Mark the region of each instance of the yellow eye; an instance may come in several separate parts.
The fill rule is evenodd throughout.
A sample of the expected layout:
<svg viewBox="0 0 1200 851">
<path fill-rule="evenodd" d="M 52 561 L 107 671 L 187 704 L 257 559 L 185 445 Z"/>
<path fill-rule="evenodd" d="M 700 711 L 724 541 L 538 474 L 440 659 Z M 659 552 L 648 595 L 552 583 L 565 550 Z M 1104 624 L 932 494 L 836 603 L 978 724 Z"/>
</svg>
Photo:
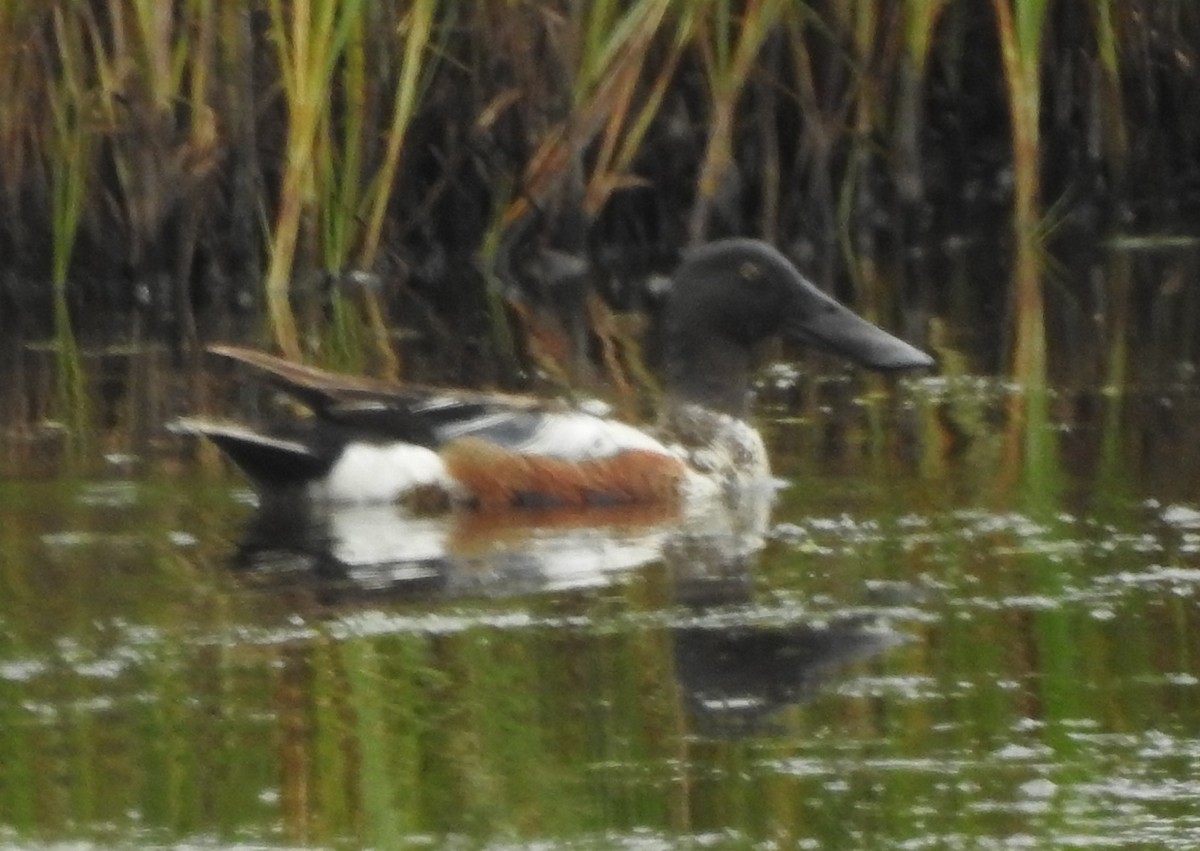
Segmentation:
<svg viewBox="0 0 1200 851">
<path fill-rule="evenodd" d="M 740 266 L 739 275 L 744 281 L 751 282 L 758 280 L 762 274 L 761 268 L 753 262 L 747 261 Z"/>
</svg>

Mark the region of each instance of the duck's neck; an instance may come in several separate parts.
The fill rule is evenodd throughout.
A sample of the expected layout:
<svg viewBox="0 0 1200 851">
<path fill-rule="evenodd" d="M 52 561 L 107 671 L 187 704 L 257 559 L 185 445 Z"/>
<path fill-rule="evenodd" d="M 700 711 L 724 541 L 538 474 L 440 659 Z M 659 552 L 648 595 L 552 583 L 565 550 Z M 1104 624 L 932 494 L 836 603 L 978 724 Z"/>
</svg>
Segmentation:
<svg viewBox="0 0 1200 851">
<path fill-rule="evenodd" d="M 666 390 L 669 401 L 675 404 L 696 404 L 741 418 L 747 413 L 751 367 L 751 355 L 744 347 L 732 344 L 715 337 L 702 341 L 678 340 L 668 346 L 666 364 Z"/>
</svg>

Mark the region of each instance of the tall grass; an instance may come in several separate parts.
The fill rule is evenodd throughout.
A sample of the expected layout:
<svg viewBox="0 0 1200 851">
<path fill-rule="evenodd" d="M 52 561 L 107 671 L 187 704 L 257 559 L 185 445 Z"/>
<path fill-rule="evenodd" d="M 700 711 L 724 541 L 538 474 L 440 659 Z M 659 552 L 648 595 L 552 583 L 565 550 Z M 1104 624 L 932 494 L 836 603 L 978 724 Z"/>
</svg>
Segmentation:
<svg viewBox="0 0 1200 851">
<path fill-rule="evenodd" d="M 1039 254 L 1038 230 L 1041 225 L 1040 198 L 1040 124 L 1041 92 L 1039 72 L 1047 23 L 1047 0 L 1031 0 L 1010 7 L 1009 0 L 993 0 L 1009 102 L 1009 111 L 1013 158 L 1013 218 L 1016 240 L 1013 304 L 1016 323 L 1012 372 L 1027 390 L 1024 394 L 1011 397 L 1011 451 L 1021 450 L 1030 473 L 1054 467 L 1053 460 L 1046 457 L 1050 453 L 1044 301 Z"/>
<path fill-rule="evenodd" d="M 287 110 L 287 119 L 278 212 L 272 232 L 270 260 L 264 284 L 268 314 L 274 339 L 286 356 L 301 358 L 300 336 L 290 302 L 291 283 L 302 229 L 307 229 L 311 238 L 317 189 L 314 176 L 314 156 L 323 122 L 327 119 L 334 75 L 350 33 L 363 9 L 363 0 L 301 0 L 284 4 L 283 0 L 268 0 L 273 40 L 278 51 L 278 64 Z"/>
<path fill-rule="evenodd" d="M 925 99 L 930 59 L 934 43 L 934 35 L 940 19 L 947 6 L 947 0 L 912 0 L 903 6 L 903 38 L 902 57 L 899 62 L 894 121 L 891 142 L 894 147 L 896 162 L 896 191 L 905 207 L 911 210 L 925 199 L 921 135 L 924 125 Z"/>
<path fill-rule="evenodd" d="M 437 64 L 431 53 L 440 3 L 436 0 L 417 0 L 397 19 L 360 0 L 325 0 L 287 4 L 277 1 L 269 3 L 271 30 L 278 52 L 287 116 L 285 156 L 265 287 L 273 337 L 284 352 L 298 358 L 303 348 L 291 295 L 293 280 L 318 268 L 334 280 L 351 270 L 370 270 L 376 265 L 409 127 L 422 92 Z M 335 289 L 329 296 L 332 303 L 332 357 L 347 366 L 365 355 L 351 303 L 361 299 L 382 370 L 395 375 L 399 368 L 376 292 L 364 290 L 351 297 Z"/>
<path fill-rule="evenodd" d="M 522 4 L 428 0 L 376 5 L 360 0 L 252 0 L 234 5 L 191 0 L 12 0 L 0 5 L 0 105 L 0 258 L 23 279 L 44 280 L 47 306 L 68 293 L 81 304 L 154 310 L 172 328 L 190 328 L 190 307 L 263 300 L 269 338 L 289 356 L 364 361 L 381 373 L 401 370 L 393 323 L 416 324 L 414 306 L 466 334 L 485 329 L 478 307 L 491 301 L 492 352 L 500 350 L 511 317 L 495 294 L 482 292 L 502 247 L 516 237 L 579 254 L 595 249 L 666 257 L 683 243 L 726 233 L 761 233 L 786 246 L 811 247 L 810 263 L 827 277 L 883 234 L 905 241 L 923 238 L 912 222 L 963 221 L 1006 204 L 1021 240 L 1042 241 L 1044 192 L 1112 208 L 1152 227 L 1162 210 L 1196 203 L 1186 176 L 1200 174 L 1200 93 L 1194 85 L 1200 10 L 1192 4 L 1024 2 L 960 3 L 936 0 L 785 3 L 780 0 L 648 0 Z M 382 285 L 348 295 L 335 284 L 356 272 L 371 273 Z M 1033 292 L 1017 294 L 1023 320 L 1032 323 L 1041 307 Z M 470 274 L 459 258 L 481 257 Z"/>
<path fill-rule="evenodd" d="M 52 117 L 47 164 L 50 177 L 51 279 L 53 290 L 53 325 L 56 342 L 58 416 L 69 425 L 70 444 L 78 457 L 82 441 L 88 433 L 89 403 L 86 378 L 70 315 L 67 287 L 70 264 L 79 228 L 82 204 L 90 174 L 90 152 L 92 137 L 86 114 L 81 109 L 85 84 L 79 66 L 72 62 L 64 62 L 57 87 L 52 91 L 49 104 Z M 61 44 L 76 45 L 84 38 L 78 23 L 56 12 L 53 21 L 54 34 Z M 65 50 L 63 59 L 74 58 L 75 50 Z"/>
<path fill-rule="evenodd" d="M 783 3 L 778 0 L 753 0 L 744 4 L 735 4 L 726 0 L 715 0 L 708 4 L 700 28 L 698 43 L 707 82 L 710 107 L 704 151 L 700 161 L 695 202 L 691 212 L 688 231 L 694 241 L 701 241 L 706 234 L 711 207 L 731 176 L 735 165 L 734 148 L 735 113 L 742 93 L 755 68 L 756 59 L 765 40 L 778 25 Z"/>
<path fill-rule="evenodd" d="M 391 119 L 387 129 L 386 146 L 381 163 L 367 191 L 368 215 L 359 258 L 360 267 L 370 268 L 375 264 L 383 236 L 385 222 L 394 193 L 394 187 L 408 130 L 415 117 L 421 93 L 428 84 L 429 75 L 436 66 L 435 60 L 427 58 L 433 41 L 440 0 L 414 0 L 401 26 L 400 37 L 403 43 L 402 62 L 396 75 L 394 100 Z M 368 292 L 367 305 L 371 327 L 374 331 L 379 351 L 388 367 L 387 371 L 394 375 L 400 370 L 389 342 L 385 319 L 377 299 Z"/>
</svg>

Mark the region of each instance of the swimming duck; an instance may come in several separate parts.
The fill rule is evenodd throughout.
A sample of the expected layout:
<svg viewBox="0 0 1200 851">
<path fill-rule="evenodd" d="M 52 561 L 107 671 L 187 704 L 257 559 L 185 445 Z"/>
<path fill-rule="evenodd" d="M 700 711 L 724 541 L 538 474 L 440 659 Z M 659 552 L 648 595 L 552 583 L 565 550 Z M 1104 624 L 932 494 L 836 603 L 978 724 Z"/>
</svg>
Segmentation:
<svg viewBox="0 0 1200 851">
<path fill-rule="evenodd" d="M 746 417 L 755 348 L 769 338 L 781 337 L 832 352 L 860 365 L 882 371 L 931 367 L 932 357 L 861 318 L 807 281 L 784 255 L 766 243 L 751 239 L 724 239 L 690 251 L 673 275 L 664 310 L 665 406 L 659 425 L 649 431 L 583 408 L 531 397 L 418 387 L 328 372 L 241 347 L 213 346 L 208 351 L 247 366 L 310 409 L 313 415 L 263 430 L 204 418 L 184 418 L 177 429 L 209 438 L 266 493 L 285 491 L 335 503 L 405 502 L 415 494 L 440 496 L 446 503 L 495 510 L 526 507 L 585 507 L 643 503 L 660 505 L 769 480 L 769 464 L 763 441 Z"/>
</svg>

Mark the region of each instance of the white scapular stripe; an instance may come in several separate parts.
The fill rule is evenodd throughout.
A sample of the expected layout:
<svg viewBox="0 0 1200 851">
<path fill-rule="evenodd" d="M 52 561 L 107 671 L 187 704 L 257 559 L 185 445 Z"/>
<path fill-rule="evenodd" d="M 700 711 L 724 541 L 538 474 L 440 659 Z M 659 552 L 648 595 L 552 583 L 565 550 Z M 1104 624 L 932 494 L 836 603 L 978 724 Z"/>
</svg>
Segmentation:
<svg viewBox="0 0 1200 851">
<path fill-rule="evenodd" d="M 668 456 L 672 454 L 663 444 L 648 434 L 622 422 L 604 419 L 582 412 L 565 412 L 546 415 L 542 424 L 528 440 L 510 448 L 523 453 L 579 461 L 607 458 L 628 451 L 636 450 L 652 452 Z"/>
</svg>

